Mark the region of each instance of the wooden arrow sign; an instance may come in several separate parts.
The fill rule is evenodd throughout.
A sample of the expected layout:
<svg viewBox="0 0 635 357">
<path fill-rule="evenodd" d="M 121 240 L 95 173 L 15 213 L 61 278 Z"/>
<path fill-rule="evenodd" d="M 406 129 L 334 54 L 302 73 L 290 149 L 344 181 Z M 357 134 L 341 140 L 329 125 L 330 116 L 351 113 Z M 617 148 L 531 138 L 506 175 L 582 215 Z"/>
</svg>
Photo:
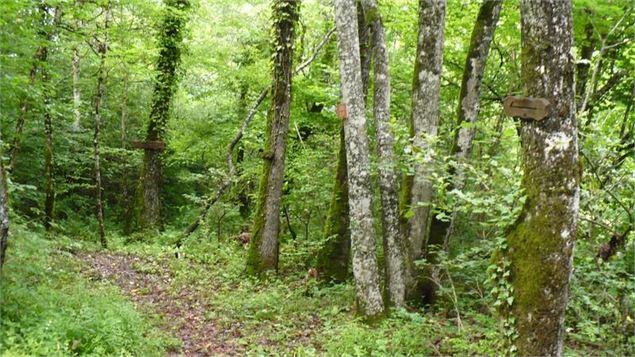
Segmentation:
<svg viewBox="0 0 635 357">
<path fill-rule="evenodd" d="M 547 99 L 515 96 L 508 96 L 503 101 L 503 108 L 506 115 L 513 117 L 517 117 L 525 119 L 531 119 L 539 121 L 544 119 L 549 115 L 550 109 L 550 103 Z"/>
<path fill-rule="evenodd" d="M 347 109 L 345 104 L 343 103 L 339 103 L 336 107 L 336 114 L 339 119 L 343 121 L 346 119 L 347 119 Z"/>
<path fill-rule="evenodd" d="M 160 141 L 131 141 L 129 145 L 133 148 L 142 149 L 147 149 L 152 150 L 161 151 L 165 149 L 166 145 L 164 142 Z"/>
</svg>

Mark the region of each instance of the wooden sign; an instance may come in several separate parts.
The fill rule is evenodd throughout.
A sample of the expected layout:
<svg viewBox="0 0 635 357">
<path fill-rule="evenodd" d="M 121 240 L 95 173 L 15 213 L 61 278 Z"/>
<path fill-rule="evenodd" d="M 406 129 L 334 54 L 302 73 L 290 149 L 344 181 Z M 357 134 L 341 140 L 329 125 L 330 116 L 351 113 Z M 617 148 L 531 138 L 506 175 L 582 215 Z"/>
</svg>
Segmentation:
<svg viewBox="0 0 635 357">
<path fill-rule="evenodd" d="M 132 148 L 143 149 L 162 151 L 165 149 L 166 145 L 164 142 L 160 141 L 132 141 L 131 140 L 130 145 Z"/>
<path fill-rule="evenodd" d="M 336 114 L 339 119 L 343 121 L 343 120 L 347 119 L 347 109 L 345 104 L 343 103 L 339 103 L 336 107 Z"/>
<path fill-rule="evenodd" d="M 549 116 L 550 108 L 550 103 L 547 99 L 515 96 L 508 96 L 503 101 L 503 106 L 505 114 L 512 117 L 517 117 L 525 119 L 531 119 L 539 121 L 544 119 Z"/>
</svg>

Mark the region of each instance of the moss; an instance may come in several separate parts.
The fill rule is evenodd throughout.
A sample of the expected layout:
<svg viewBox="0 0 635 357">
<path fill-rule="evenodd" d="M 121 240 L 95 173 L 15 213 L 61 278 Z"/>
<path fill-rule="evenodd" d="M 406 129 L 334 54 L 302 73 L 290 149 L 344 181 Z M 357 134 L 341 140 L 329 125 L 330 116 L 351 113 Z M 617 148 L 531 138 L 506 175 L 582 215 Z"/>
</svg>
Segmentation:
<svg viewBox="0 0 635 357">
<path fill-rule="evenodd" d="M 321 279 L 325 281 L 331 281 L 344 282 L 348 277 L 348 263 L 350 259 L 350 241 L 347 169 L 344 132 L 342 127 L 340 134 L 340 147 L 338 152 L 337 165 L 337 171 L 333 191 L 326 222 L 324 235 L 327 240 L 321 250 L 318 252 L 316 260 L 316 267 L 320 274 Z"/>
</svg>

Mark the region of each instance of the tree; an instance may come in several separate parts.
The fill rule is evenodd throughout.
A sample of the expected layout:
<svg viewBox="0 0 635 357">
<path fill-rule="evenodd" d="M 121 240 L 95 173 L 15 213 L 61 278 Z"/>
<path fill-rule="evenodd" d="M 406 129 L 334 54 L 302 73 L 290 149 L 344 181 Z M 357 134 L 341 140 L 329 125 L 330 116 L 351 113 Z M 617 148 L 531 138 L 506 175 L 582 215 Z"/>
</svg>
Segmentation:
<svg viewBox="0 0 635 357">
<path fill-rule="evenodd" d="M 519 355 L 543 355 L 562 356 L 564 328 L 564 315 L 568 297 L 568 287 L 571 274 L 578 215 L 580 169 L 578 159 L 577 126 L 575 118 L 574 91 L 574 62 L 571 54 L 572 38 L 572 16 L 571 1 L 543 1 L 523 0 L 521 5 L 522 57 L 522 72 L 524 96 L 546 98 L 552 105 L 547 117 L 542 121 L 522 120 L 520 128 L 521 156 L 524 173 L 521 185 L 525 191 L 526 199 L 522 212 L 508 234 L 508 252 L 511 263 L 511 278 L 514 299 L 511 310 L 515 318 L 518 337 L 516 343 Z"/>
<path fill-rule="evenodd" d="M 51 108 L 52 87 L 50 83 L 50 73 L 47 62 L 48 61 L 49 47 L 43 46 L 41 55 L 42 69 L 41 69 L 43 89 L 44 115 L 45 151 L 44 156 L 45 160 L 44 169 L 44 174 L 46 178 L 45 191 L 44 226 L 47 231 L 51 230 L 54 218 L 55 202 L 55 181 L 53 169 L 54 167 L 54 156 L 53 129 Z M 60 21 L 62 14 L 62 8 L 56 7 L 51 10 L 46 4 L 41 4 L 40 10 L 44 19 L 44 25 L 47 29 L 45 35 L 47 42 L 51 42 L 55 34 L 56 28 Z M 48 17 L 52 10 L 53 18 L 49 20 Z"/>
<path fill-rule="evenodd" d="M 335 10 L 335 19 L 338 37 L 338 47 L 342 95 L 347 114 L 344 124 L 348 173 L 348 191 L 349 199 L 352 263 L 356 286 L 356 294 L 360 313 L 367 317 L 376 317 L 383 313 L 383 301 L 379 286 L 379 278 L 375 250 L 375 233 L 371 208 L 371 200 L 372 194 L 370 176 L 368 140 L 366 131 L 365 106 L 363 100 L 363 94 L 358 33 L 354 2 L 350 0 L 336 0 L 334 4 Z"/>
<path fill-rule="evenodd" d="M 398 185 L 399 185 L 395 163 L 395 156 L 393 150 L 394 138 L 391 132 L 390 121 L 390 78 L 388 54 L 383 23 L 375 0 L 362 0 L 365 13 L 371 18 L 367 21 L 371 26 L 372 55 L 374 63 L 374 89 L 373 104 L 379 162 L 379 185 L 381 197 L 381 202 L 386 279 L 386 288 L 391 303 L 397 306 L 403 305 L 405 296 L 405 265 L 404 244 L 400 228 Z"/>
<path fill-rule="evenodd" d="M 103 248 L 107 248 L 107 243 L 105 235 L 102 190 L 100 147 L 100 138 L 101 120 L 102 102 L 105 89 L 107 72 L 106 63 L 106 59 L 109 43 L 108 38 L 108 34 L 110 22 L 110 17 L 112 9 L 112 2 L 109 0 L 104 11 L 105 14 L 103 34 L 103 40 L 98 41 L 96 51 L 99 55 L 99 65 L 97 77 L 97 86 L 94 99 L 94 135 L 93 140 L 94 158 L 95 180 L 95 187 L 96 195 L 95 199 L 96 207 L 96 217 L 98 222 L 100 243 Z"/>
<path fill-rule="evenodd" d="M 163 141 L 168 122 L 172 97 L 177 88 L 178 70 L 181 60 L 181 47 L 187 21 L 187 11 L 190 6 L 189 0 L 165 0 L 166 7 L 159 35 L 160 51 L 157 66 L 158 71 L 153 94 L 152 105 L 146 136 L 146 146 L 144 152 L 144 164 L 140 179 L 138 225 L 142 229 L 157 228 L 161 222 L 160 184 L 161 178 L 161 152 L 160 148 L 164 146 Z"/>
<path fill-rule="evenodd" d="M 329 208 L 325 224 L 324 235 L 327 241 L 318 253 L 316 266 L 322 280 L 329 281 L 343 282 L 348 278 L 351 246 L 349 222 L 348 173 L 346 155 L 344 122 L 343 120 L 339 132 L 339 147 L 337 152 L 336 169 Z M 362 84 L 365 104 L 367 101 L 368 84 L 370 75 L 371 56 L 369 42 L 369 27 L 365 18 L 364 9 L 358 0 L 356 4 L 357 10 L 358 32 L 360 47 L 360 55 Z"/>
<path fill-rule="evenodd" d="M 295 24 L 297 20 L 299 3 L 297 0 L 280 0 L 273 3 L 273 23 L 274 39 L 272 43 L 275 55 L 273 62 L 272 106 L 268 115 L 265 147 L 263 155 L 263 168 L 252 230 L 252 236 L 247 261 L 248 270 L 255 274 L 266 270 L 277 269 L 279 243 L 278 239 L 280 227 L 280 203 L 282 196 L 282 187 L 284 175 L 284 164 L 290 113 L 291 97 L 292 64 L 295 35 Z"/>
<path fill-rule="evenodd" d="M 4 170 L 4 166 L 2 158 L 3 150 L 2 151 L 3 143 L 0 136 L 0 272 L 2 271 L 2 267 L 4 263 L 7 246 L 8 243 L 9 227 L 8 196 L 7 189 L 6 175 Z"/>
<path fill-rule="evenodd" d="M 435 139 L 438 130 L 440 86 L 443 56 L 445 13 L 445 0 L 419 0 L 419 25 L 413 82 L 412 103 L 412 109 L 409 126 L 414 148 L 424 155 L 428 155 L 431 148 L 430 141 Z M 403 220 L 404 230 L 408 236 L 409 270 L 408 295 L 413 297 L 421 292 L 416 292 L 418 283 L 413 261 L 422 257 L 422 249 L 426 236 L 431 208 L 431 202 L 434 190 L 431 180 L 432 160 L 427 158 L 423 162 L 419 162 L 415 168 L 415 174 L 405 176 L 402 191 L 402 207 L 410 212 L 410 218 Z"/>
<path fill-rule="evenodd" d="M 450 153 L 456 158 L 456 168 L 450 170 L 450 177 L 448 182 L 447 191 L 463 190 L 465 185 L 465 174 L 463 167 L 469 160 L 472 147 L 472 142 L 476 132 L 475 124 L 480 110 L 480 91 L 488 57 L 490 45 L 493 39 L 503 0 L 483 0 L 473 30 L 464 68 L 457 111 L 456 131 L 454 136 Z M 453 232 L 457 217 L 457 210 L 453 207 L 451 212 L 449 212 L 450 222 L 442 220 L 433 215 L 431 219 L 429 235 L 426 245 L 426 251 L 430 252 L 431 248 L 443 246 L 446 251 L 448 246 L 448 241 Z M 423 297 L 425 303 L 433 303 L 436 285 L 431 274 L 423 283 L 427 295 Z M 436 258 L 433 254 L 429 254 L 428 261 L 435 264 Z"/>
</svg>

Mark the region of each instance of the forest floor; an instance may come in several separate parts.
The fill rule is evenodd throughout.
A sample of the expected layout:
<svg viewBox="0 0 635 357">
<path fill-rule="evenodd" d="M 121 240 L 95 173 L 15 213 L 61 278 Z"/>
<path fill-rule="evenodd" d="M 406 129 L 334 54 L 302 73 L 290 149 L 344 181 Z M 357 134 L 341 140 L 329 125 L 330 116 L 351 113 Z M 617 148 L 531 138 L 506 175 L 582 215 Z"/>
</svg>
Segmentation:
<svg viewBox="0 0 635 357">
<path fill-rule="evenodd" d="M 81 252 L 76 255 L 83 263 L 83 271 L 91 280 L 108 281 L 119 287 L 124 295 L 129 297 L 141 310 L 160 316 L 160 328 L 170 335 L 179 339 L 182 344 L 180 348 L 169 352 L 169 355 L 199 356 L 204 355 L 244 355 L 250 348 L 244 339 L 244 332 L 248 331 L 240 315 L 232 317 L 222 311 L 215 310 L 214 304 L 209 302 L 214 290 L 213 285 L 203 292 L 200 285 L 185 283 L 176 276 L 181 270 L 214 269 L 201 263 L 178 261 L 174 264 L 174 259 L 163 257 L 141 256 L 133 254 L 106 252 Z M 306 328 L 285 342 L 289 346 L 308 343 L 319 319 L 309 319 Z M 263 346 L 273 348 L 275 343 L 265 335 L 257 341 Z"/>
<path fill-rule="evenodd" d="M 160 264 L 158 269 L 145 271 L 142 267 L 151 265 L 151 259 L 132 255 L 113 254 L 100 252 L 79 254 L 87 269 L 86 273 L 93 278 L 109 280 L 117 285 L 123 293 L 132 299 L 137 305 L 150 310 L 162 317 L 164 330 L 177 337 L 182 343 L 182 348 L 178 353 L 184 355 L 235 354 L 245 351 L 237 345 L 235 340 L 241 336 L 236 329 L 222 330 L 206 317 L 209 307 L 201 296 L 185 287 L 175 289 L 171 286 L 174 278 L 167 264 Z"/>
</svg>

